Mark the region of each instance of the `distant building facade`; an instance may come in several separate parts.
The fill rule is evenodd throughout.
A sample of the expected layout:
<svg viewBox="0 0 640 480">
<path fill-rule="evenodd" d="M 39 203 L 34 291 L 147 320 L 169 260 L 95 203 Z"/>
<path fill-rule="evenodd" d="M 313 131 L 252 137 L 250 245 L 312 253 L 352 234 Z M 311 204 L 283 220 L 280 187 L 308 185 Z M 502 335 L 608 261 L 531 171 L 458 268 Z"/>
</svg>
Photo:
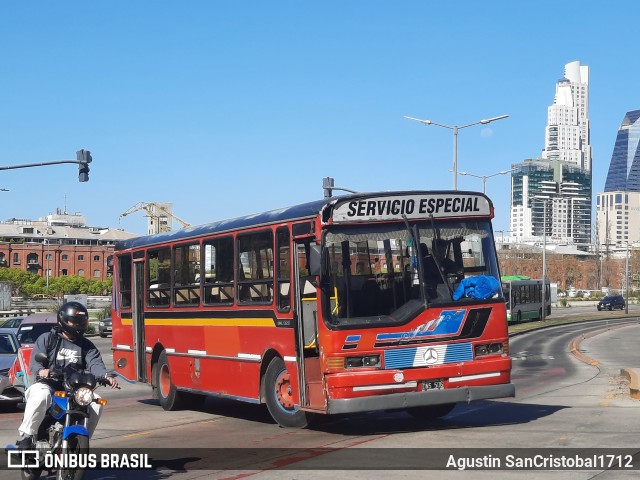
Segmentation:
<svg viewBox="0 0 640 480">
<path fill-rule="evenodd" d="M 604 192 L 598 194 L 596 205 L 598 243 L 606 249 L 618 250 L 626 249 L 627 244 L 640 245 L 640 109 L 626 113 L 618 131 L 605 184 Z"/>
<path fill-rule="evenodd" d="M 565 76 L 556 83 L 556 92 L 553 104 L 548 107 L 547 124 L 545 131 L 545 145 L 540 159 L 531 159 L 512 165 L 511 214 L 510 221 L 511 241 L 536 243 L 545 238 L 548 242 L 573 244 L 585 250 L 592 242 L 591 230 L 592 180 L 591 168 L 592 158 L 590 139 L 589 106 L 589 68 L 576 61 L 565 65 Z"/>
<path fill-rule="evenodd" d="M 81 215 L 58 212 L 36 220 L 10 219 L 0 223 L 0 267 L 13 267 L 46 277 L 71 276 L 75 275 L 100 280 L 105 280 L 110 277 L 115 243 L 119 240 L 138 236 L 118 229 L 85 226 L 85 218 Z"/>
<path fill-rule="evenodd" d="M 513 166 L 518 169 L 512 175 L 511 224 L 511 236 L 518 242 L 535 241 L 546 236 L 548 242 L 586 244 L 590 243 L 590 231 L 587 226 L 591 208 L 590 197 L 590 175 L 574 164 L 557 160 L 530 159 Z"/>
</svg>

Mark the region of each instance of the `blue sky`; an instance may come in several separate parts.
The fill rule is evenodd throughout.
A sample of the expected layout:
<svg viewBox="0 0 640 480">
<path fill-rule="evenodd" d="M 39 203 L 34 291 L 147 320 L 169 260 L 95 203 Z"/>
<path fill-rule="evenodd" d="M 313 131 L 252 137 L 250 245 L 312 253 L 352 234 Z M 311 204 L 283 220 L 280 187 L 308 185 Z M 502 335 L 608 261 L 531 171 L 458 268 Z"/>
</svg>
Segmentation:
<svg viewBox="0 0 640 480">
<path fill-rule="evenodd" d="M 486 2 L 384 1 L 207 1 L 171 2 L 129 1 L 1 2 L 0 7 L 0 166 L 72 159 L 81 147 L 92 151 L 90 182 L 78 184 L 75 164 L 1 171 L 0 218 L 38 218 L 61 208 L 84 214 L 91 225 L 109 226 L 143 234 L 147 224 L 142 212 L 119 219 L 119 215 L 138 202 L 173 202 L 175 214 L 194 225 L 322 198 L 322 177 L 334 176 L 337 185 L 360 191 L 404 189 L 447 189 L 452 187 L 452 131 L 405 120 L 405 115 L 457 126 L 506 113 L 510 118 L 459 131 L 458 169 L 483 176 L 510 168 L 512 163 L 541 156 L 547 111 L 566 63 L 577 60 L 591 68 L 590 111 L 595 193 L 603 189 L 617 130 L 626 111 L 640 109 L 640 63 L 637 59 L 637 24 L 640 2 L 622 1 L 596 7 L 585 1 Z M 487 192 L 496 206 L 495 230 L 509 229 L 509 175 L 487 179 Z M 481 179 L 459 176 L 459 189 L 482 190 Z"/>
</svg>

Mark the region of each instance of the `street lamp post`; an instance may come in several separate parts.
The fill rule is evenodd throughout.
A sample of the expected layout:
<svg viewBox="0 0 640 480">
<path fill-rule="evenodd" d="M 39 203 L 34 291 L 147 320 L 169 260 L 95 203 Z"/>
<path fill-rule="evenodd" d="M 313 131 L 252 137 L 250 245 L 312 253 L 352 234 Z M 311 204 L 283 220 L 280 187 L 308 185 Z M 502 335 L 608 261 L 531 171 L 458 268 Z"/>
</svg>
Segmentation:
<svg viewBox="0 0 640 480">
<path fill-rule="evenodd" d="M 425 120 L 407 116 L 404 116 L 404 118 L 422 123 L 424 125 L 434 125 L 453 130 L 453 170 L 452 168 L 453 176 L 453 189 L 457 191 L 457 143 L 458 131 L 461 129 L 480 124 L 487 124 L 497 120 L 503 119 L 508 117 L 508 115 L 501 115 L 487 119 L 483 119 L 479 121 L 460 126 L 455 125 L 453 126 L 446 125 L 434 122 L 430 120 Z"/>
<path fill-rule="evenodd" d="M 544 322 L 546 317 L 546 295 L 547 291 L 546 286 L 547 268 L 546 259 L 547 227 L 546 229 L 547 209 L 547 202 L 552 199 L 545 197 L 540 197 L 534 196 L 529 198 L 534 201 L 538 201 L 542 202 L 543 206 L 543 240 L 542 263 L 542 308 L 541 321 Z"/>
<path fill-rule="evenodd" d="M 49 290 L 49 244 L 49 240 L 44 238 L 44 242 L 47 246 L 46 255 L 45 253 L 46 259 L 46 293 L 48 296 Z"/>
<path fill-rule="evenodd" d="M 483 193 L 486 193 L 486 180 L 489 178 L 500 175 L 504 175 L 512 172 L 516 170 L 515 168 L 511 168 L 513 169 L 505 170 L 493 174 L 487 175 L 478 175 L 463 171 L 459 171 L 458 174 L 461 175 L 466 176 L 470 176 L 481 179 L 483 183 Z"/>
<path fill-rule="evenodd" d="M 625 264 L 625 314 L 628 314 L 628 306 L 629 284 L 629 242 L 627 241 L 625 254 L 626 252 L 625 259 L 626 259 Z"/>
<path fill-rule="evenodd" d="M 324 177 L 323 182 L 324 198 L 331 198 L 334 190 L 347 191 L 345 192 L 356 194 L 360 192 L 342 187 L 335 187 L 335 181 L 333 177 Z"/>
<path fill-rule="evenodd" d="M 546 230 L 546 215 L 547 207 L 546 200 L 543 204 L 543 244 L 542 263 L 543 261 L 542 270 L 542 310 L 541 321 L 544 322 L 546 315 L 546 279 L 547 275 L 546 252 L 546 241 L 547 237 Z"/>
</svg>

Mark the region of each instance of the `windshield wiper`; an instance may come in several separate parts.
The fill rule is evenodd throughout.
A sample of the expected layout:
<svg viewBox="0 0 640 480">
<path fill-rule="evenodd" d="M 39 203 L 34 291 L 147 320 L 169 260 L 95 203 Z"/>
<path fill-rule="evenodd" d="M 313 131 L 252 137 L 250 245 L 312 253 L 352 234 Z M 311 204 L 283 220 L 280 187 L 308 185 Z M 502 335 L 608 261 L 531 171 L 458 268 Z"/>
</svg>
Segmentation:
<svg viewBox="0 0 640 480">
<path fill-rule="evenodd" d="M 453 290 L 449 283 L 442 267 L 439 260 L 440 254 L 440 250 L 438 245 L 440 242 L 440 235 L 439 228 L 435 224 L 434 219 L 432 214 L 430 217 L 431 226 L 434 231 L 435 237 L 434 245 L 435 251 L 432 256 L 436 265 L 441 278 L 448 289 L 450 296 L 453 297 Z"/>
<path fill-rule="evenodd" d="M 428 298 L 426 290 L 426 282 L 424 276 L 423 264 L 422 257 L 420 250 L 419 235 L 416 224 L 412 230 L 407 218 L 403 213 L 402 217 L 404 221 L 407 231 L 414 244 L 414 252 L 418 260 L 418 280 L 419 278 L 421 296 L 426 309 L 428 306 Z"/>
</svg>

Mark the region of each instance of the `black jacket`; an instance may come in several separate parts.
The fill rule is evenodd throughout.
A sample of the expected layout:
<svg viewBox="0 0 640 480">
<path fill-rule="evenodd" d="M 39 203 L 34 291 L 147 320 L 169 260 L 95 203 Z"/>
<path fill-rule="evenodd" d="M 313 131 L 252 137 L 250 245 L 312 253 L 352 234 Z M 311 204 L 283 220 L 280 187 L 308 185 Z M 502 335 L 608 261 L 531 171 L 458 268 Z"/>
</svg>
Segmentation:
<svg viewBox="0 0 640 480">
<path fill-rule="evenodd" d="M 84 337 L 80 337 L 73 341 L 64 338 L 58 329 L 54 328 L 50 332 L 43 334 L 37 339 L 31 354 L 30 365 L 30 370 L 32 374 L 36 375 L 39 370 L 47 368 L 52 369 L 63 369 L 70 365 L 79 370 L 89 371 L 98 378 L 106 376 L 108 372 L 105 366 L 99 351 L 91 341 Z M 49 364 L 45 366 L 41 363 L 35 360 L 35 355 L 40 352 L 45 353 L 49 359 Z M 44 382 L 55 388 L 60 388 L 60 383 L 49 379 L 43 379 Z"/>
</svg>

